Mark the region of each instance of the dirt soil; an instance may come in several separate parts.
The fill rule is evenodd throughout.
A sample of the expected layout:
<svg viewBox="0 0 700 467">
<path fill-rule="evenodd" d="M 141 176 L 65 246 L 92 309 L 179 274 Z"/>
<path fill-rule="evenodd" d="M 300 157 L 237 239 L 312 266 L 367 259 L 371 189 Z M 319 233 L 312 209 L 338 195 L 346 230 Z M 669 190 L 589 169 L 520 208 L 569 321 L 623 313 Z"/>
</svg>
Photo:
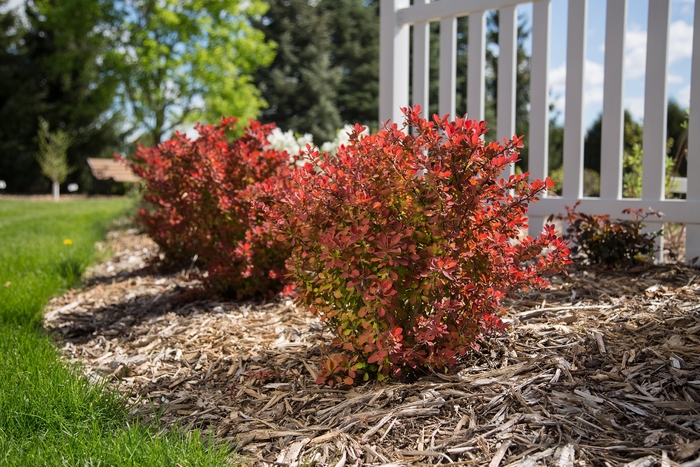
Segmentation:
<svg viewBox="0 0 700 467">
<path fill-rule="evenodd" d="M 265 302 L 227 302 L 200 294 L 193 270 L 167 275 L 154 272 L 148 263 L 159 252 L 151 240 L 133 230 L 110 233 L 109 244 L 97 246 L 117 253 L 90 271 L 85 286 L 50 301 L 44 325 L 56 334 L 66 359 L 82 364 L 89 378 L 104 379 L 129 398 L 135 416 L 213 433 L 237 451 L 233 459 L 245 465 L 276 466 L 460 465 L 517 466 L 700 466 L 700 271 L 682 266 L 647 266 L 625 273 L 589 268 L 571 269 L 569 276 L 555 276 L 550 290 L 523 294 L 507 302 L 508 334 L 483 340 L 481 350 L 470 355 L 450 375 L 434 374 L 412 383 L 369 384 L 345 390 L 315 385 L 317 363 L 330 337 L 315 317 L 284 299 Z"/>
</svg>

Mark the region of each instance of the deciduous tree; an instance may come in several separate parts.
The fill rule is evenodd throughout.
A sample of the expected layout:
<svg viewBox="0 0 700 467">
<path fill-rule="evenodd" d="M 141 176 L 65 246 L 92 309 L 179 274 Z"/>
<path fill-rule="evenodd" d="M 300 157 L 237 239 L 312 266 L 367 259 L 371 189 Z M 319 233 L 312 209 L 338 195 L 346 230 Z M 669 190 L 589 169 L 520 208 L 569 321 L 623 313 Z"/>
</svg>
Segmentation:
<svg viewBox="0 0 700 467">
<path fill-rule="evenodd" d="M 115 5 L 124 21 L 119 36 L 122 42 L 122 65 L 119 73 L 121 84 L 119 96 L 123 107 L 134 122 L 133 132 L 148 134 L 152 143 L 159 143 L 167 133 L 180 125 L 194 121 L 218 121 L 223 114 L 245 119 L 255 117 L 264 103 L 250 76 L 259 67 L 269 66 L 274 54 L 274 46 L 263 35 L 251 25 L 250 18 L 259 18 L 268 8 L 263 0 L 126 0 Z"/>
<path fill-rule="evenodd" d="M 61 130 L 51 132 L 48 123 L 45 119 L 39 118 L 39 131 L 38 135 L 39 143 L 39 151 L 36 156 L 37 161 L 41 168 L 42 174 L 52 181 L 52 192 L 54 201 L 58 201 L 60 196 L 59 187 L 73 170 L 68 163 L 67 156 L 67 152 L 74 139 L 73 135 Z"/>
</svg>

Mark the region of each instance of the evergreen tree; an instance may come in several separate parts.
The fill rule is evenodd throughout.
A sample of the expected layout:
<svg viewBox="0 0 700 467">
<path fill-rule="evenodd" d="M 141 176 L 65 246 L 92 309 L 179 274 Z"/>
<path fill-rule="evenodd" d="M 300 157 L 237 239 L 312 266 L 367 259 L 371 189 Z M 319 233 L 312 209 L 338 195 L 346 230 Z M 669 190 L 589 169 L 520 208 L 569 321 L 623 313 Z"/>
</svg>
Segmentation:
<svg viewBox="0 0 700 467">
<path fill-rule="evenodd" d="M 40 176 L 40 167 L 34 157 L 38 150 L 38 122 L 41 115 L 50 126 L 75 135 L 75 141 L 68 152 L 68 164 L 79 169 L 67 181 L 78 181 L 83 187 L 90 179 L 85 159 L 113 152 L 118 146 L 119 140 L 110 109 L 115 95 L 116 81 L 111 71 L 114 65 L 108 49 L 110 42 L 107 32 L 114 20 L 109 0 L 29 0 L 25 5 L 26 26 L 15 45 L 5 52 L 0 79 L 9 81 L 11 85 L 0 107 L 0 133 L 3 143 L 0 150 L 0 165 L 10 191 L 38 191 L 47 189 L 47 181 Z"/>
<path fill-rule="evenodd" d="M 254 21 L 255 26 L 264 32 L 266 39 L 278 43 L 277 54 L 270 67 L 260 69 L 255 75 L 255 81 L 269 108 L 262 110 L 261 121 L 276 123 L 283 131 L 292 130 L 298 133 L 310 133 L 316 143 L 332 141 L 343 122 L 338 107 L 337 98 L 343 75 L 342 67 L 333 65 L 332 17 L 329 10 L 319 7 L 318 2 L 306 0 L 271 0 L 268 12 L 258 21 Z"/>
<path fill-rule="evenodd" d="M 342 123 L 359 123 L 373 129 L 378 127 L 379 18 L 379 0 L 322 0 L 317 6 L 330 17 L 331 63 L 342 70 L 342 77 L 337 87 L 336 104 Z"/>
<path fill-rule="evenodd" d="M 36 163 L 33 158 L 34 151 L 31 145 L 31 139 L 35 135 L 36 117 L 32 112 L 38 105 L 39 97 L 32 84 L 26 80 L 26 75 L 22 72 L 27 53 L 24 41 L 26 29 L 20 20 L 17 10 L 8 10 L 8 0 L 0 0 L 0 23 L 0 178 L 6 182 L 8 191 L 17 191 L 22 186 L 31 182 L 31 178 L 26 178 L 26 175 Z"/>
<path fill-rule="evenodd" d="M 527 172 L 528 158 L 530 86 L 530 58 L 525 51 L 524 44 L 530 33 L 525 16 L 520 16 L 517 29 L 516 82 L 515 125 L 516 134 L 524 136 L 524 146 L 520 152 L 520 161 L 517 165 Z M 485 113 L 492 129 L 490 137 L 495 139 L 496 133 L 496 105 L 498 97 L 497 89 L 498 85 L 498 57 L 493 51 L 494 47 L 486 47 L 486 59 L 488 66 L 486 87 L 487 103 Z M 487 44 L 498 45 L 499 37 L 499 14 L 497 10 L 487 16 Z"/>
<path fill-rule="evenodd" d="M 688 118 L 687 109 L 682 108 L 675 100 L 671 99 L 668 104 L 667 123 L 667 136 L 669 140 L 669 151 L 668 155 L 674 160 L 674 169 L 683 177 L 687 172 L 687 162 L 685 158 L 685 151 L 687 147 L 687 122 Z"/>
<path fill-rule="evenodd" d="M 271 68 L 256 73 L 256 81 L 269 105 L 262 115 L 263 122 L 276 122 L 283 130 L 291 129 L 299 133 L 313 133 L 316 143 L 333 139 L 335 130 L 343 123 L 361 123 L 373 129 L 377 128 L 378 106 L 379 31 L 379 2 L 375 0 L 273 0 L 267 15 L 256 25 L 265 32 L 266 37 L 279 43 L 278 54 Z M 492 128 L 486 138 L 495 139 L 498 57 L 493 45 L 498 43 L 498 12 L 493 12 L 487 19 L 487 43 L 486 118 Z M 522 17 L 518 29 L 518 67 L 520 71 L 517 80 L 516 131 L 520 134 L 528 134 L 529 100 L 529 60 L 524 49 L 524 42 L 530 33 Z M 463 115 L 466 111 L 468 48 L 468 17 L 457 19 L 457 67 L 456 114 Z M 431 22 L 429 86 L 430 107 L 423 112 L 427 118 L 438 112 L 439 78 L 439 22 Z M 320 121 L 326 124 L 326 131 L 314 129 L 314 123 Z M 324 75 L 309 73 L 311 67 L 326 70 Z M 526 148 L 521 155 L 523 166 L 528 162 Z M 314 86 L 309 84 L 311 76 Z"/>
<path fill-rule="evenodd" d="M 681 108 L 674 100 L 670 100 L 668 104 L 667 117 L 667 132 L 669 156 L 674 157 L 679 151 L 684 141 L 684 129 L 682 124 L 686 119 L 685 109 Z M 601 160 L 602 128 L 602 114 L 591 124 L 586 133 L 584 147 L 584 167 L 599 172 Z M 634 121 L 629 111 L 624 110 L 624 153 L 630 154 L 635 145 L 641 145 L 643 141 L 642 125 Z"/>
</svg>

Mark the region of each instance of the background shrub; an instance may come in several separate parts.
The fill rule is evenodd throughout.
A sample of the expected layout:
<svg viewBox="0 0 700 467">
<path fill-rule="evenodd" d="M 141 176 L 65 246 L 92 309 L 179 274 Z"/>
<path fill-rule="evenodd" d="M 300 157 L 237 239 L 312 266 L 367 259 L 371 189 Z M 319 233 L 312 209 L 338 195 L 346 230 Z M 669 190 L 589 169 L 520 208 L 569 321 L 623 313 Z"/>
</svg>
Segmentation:
<svg viewBox="0 0 700 467">
<path fill-rule="evenodd" d="M 292 184 L 279 190 L 279 202 L 271 204 L 268 212 L 280 231 L 277 238 L 293 246 L 287 263 L 300 302 L 318 315 L 335 334 L 333 344 L 337 353 L 326 358 L 318 382 L 353 384 L 360 379 L 394 377 L 425 370 L 444 370 L 455 364 L 458 356 L 477 346 L 478 336 L 506 328 L 498 317 L 501 299 L 510 291 L 546 285 L 541 274 L 560 270 L 567 261 L 568 249 L 550 225 L 539 237 L 517 240 L 525 224 L 527 207 L 553 182 L 536 180 L 528 185 L 526 173 L 499 180 L 503 167 L 516 161 L 521 139 L 516 138 L 502 146 L 497 143 L 483 144 L 486 123 L 458 118 L 454 123 L 437 119 L 431 123 L 419 117 L 419 108 L 404 110 L 411 135 L 403 133 L 394 123 L 375 135 L 359 138 L 364 128 L 356 125 L 348 145 L 340 148 L 336 156 L 312 150 L 306 157 L 311 161 L 292 173 Z"/>
<path fill-rule="evenodd" d="M 139 219 L 165 255 L 165 261 L 170 264 L 189 264 L 194 261 L 209 273 L 204 282 L 209 286 L 238 298 L 244 298 L 279 290 L 288 248 L 274 239 L 266 222 L 258 208 L 257 201 L 265 201 L 267 194 L 266 187 L 273 185 L 275 179 L 288 179 L 290 170 L 290 156 L 285 152 L 267 148 L 267 138 L 275 127 L 251 121 L 247 128 L 237 129 L 235 119 L 225 118 L 217 125 L 198 125 L 199 139 L 193 140 L 177 131 L 173 138 L 153 148 L 139 148 L 131 165 L 136 174 L 143 179 L 142 189 L 144 199 L 150 206 L 139 211 Z M 243 135 L 230 142 L 227 136 L 234 133 Z"/>
<path fill-rule="evenodd" d="M 583 258 L 592 264 L 602 264 L 606 266 L 622 268 L 631 266 L 639 262 L 652 260 L 654 254 L 656 250 L 655 239 L 663 234 L 663 229 L 656 232 L 643 232 L 644 225 L 643 220 L 650 216 L 662 217 L 662 213 L 650 209 L 646 212 L 642 209 L 624 209 L 623 214 L 634 215 L 634 220 L 610 220 L 610 215 L 592 215 L 576 212 L 580 200 L 571 208 L 566 206 L 567 214 L 556 216 L 567 223 L 567 234 L 565 238 L 572 241 L 572 253 L 583 253 Z"/>
</svg>

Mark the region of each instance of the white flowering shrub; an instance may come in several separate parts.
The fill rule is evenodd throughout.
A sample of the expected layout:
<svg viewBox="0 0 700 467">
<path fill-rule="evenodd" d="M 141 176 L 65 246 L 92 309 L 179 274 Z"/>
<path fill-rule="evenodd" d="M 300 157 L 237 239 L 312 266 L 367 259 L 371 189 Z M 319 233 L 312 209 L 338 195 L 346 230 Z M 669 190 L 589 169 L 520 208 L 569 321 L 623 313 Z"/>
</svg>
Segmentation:
<svg viewBox="0 0 700 467">
<path fill-rule="evenodd" d="M 284 133 L 280 128 L 275 128 L 267 139 L 269 143 L 268 148 L 284 151 L 293 156 L 305 151 L 307 144 L 314 146 L 312 134 L 305 134 L 298 137 L 290 130 Z M 324 143 L 319 147 L 320 151 L 329 153 L 335 155 L 341 145 L 347 145 L 349 142 L 349 135 L 354 129 L 353 125 L 346 124 L 343 128 L 339 130 L 336 137 L 333 141 Z M 368 128 L 361 135 L 365 136 L 369 134 Z"/>
<path fill-rule="evenodd" d="M 305 148 L 307 143 L 313 145 L 313 138 L 311 134 L 305 134 L 297 138 L 291 130 L 284 132 L 280 128 L 275 128 L 267 138 L 269 144 L 267 148 L 276 150 L 285 151 L 291 155 L 295 155 Z"/>
<path fill-rule="evenodd" d="M 339 130 L 335 139 L 331 142 L 327 142 L 322 144 L 320 148 L 321 152 L 327 152 L 334 155 L 336 154 L 340 146 L 346 146 L 349 142 L 349 134 L 353 132 L 354 126 L 347 123 L 343 128 Z M 369 131 L 367 127 L 361 134 L 361 136 L 365 136 L 369 135 Z"/>
</svg>

